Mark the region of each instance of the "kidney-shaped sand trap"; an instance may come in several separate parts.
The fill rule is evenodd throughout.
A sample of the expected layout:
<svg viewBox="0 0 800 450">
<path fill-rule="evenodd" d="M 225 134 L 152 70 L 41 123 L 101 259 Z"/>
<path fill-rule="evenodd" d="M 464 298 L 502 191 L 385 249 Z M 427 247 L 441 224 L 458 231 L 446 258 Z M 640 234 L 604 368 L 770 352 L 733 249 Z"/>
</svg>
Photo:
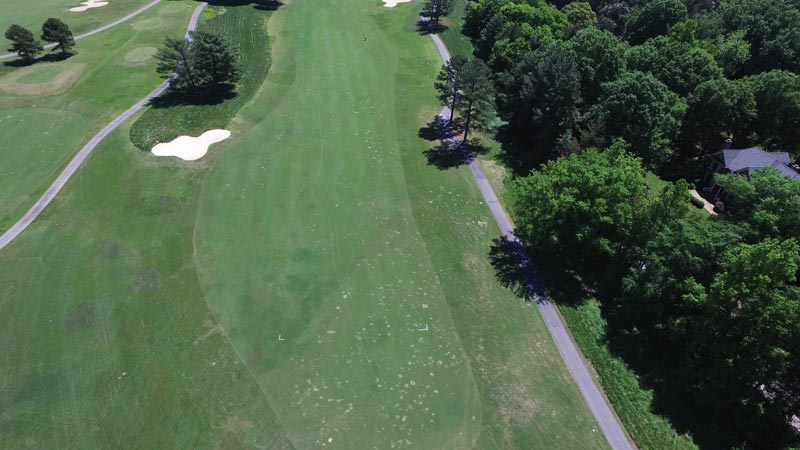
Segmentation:
<svg viewBox="0 0 800 450">
<path fill-rule="evenodd" d="M 83 12 L 87 10 L 92 8 L 96 8 L 108 5 L 110 2 L 93 0 L 89 0 L 87 1 L 79 3 L 84 6 L 75 7 L 70 9 L 71 12 Z"/>
<path fill-rule="evenodd" d="M 151 151 L 155 156 L 175 156 L 187 161 L 192 161 L 202 158 L 207 152 L 210 145 L 227 139 L 231 134 L 229 130 L 216 129 L 205 132 L 200 137 L 181 136 L 167 143 L 160 143 L 153 147 Z"/>
<path fill-rule="evenodd" d="M 384 4 L 384 6 L 388 8 L 392 8 L 396 6 L 400 3 L 410 2 L 412 0 L 383 0 Z"/>
</svg>

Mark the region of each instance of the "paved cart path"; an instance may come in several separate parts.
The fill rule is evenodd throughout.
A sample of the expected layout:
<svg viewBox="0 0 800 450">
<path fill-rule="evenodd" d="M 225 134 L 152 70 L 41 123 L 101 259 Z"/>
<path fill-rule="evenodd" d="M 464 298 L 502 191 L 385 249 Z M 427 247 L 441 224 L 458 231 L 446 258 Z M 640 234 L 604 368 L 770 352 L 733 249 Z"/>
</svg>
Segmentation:
<svg viewBox="0 0 800 450">
<path fill-rule="evenodd" d="M 568 333 L 556 309 L 544 291 L 542 284 L 523 252 L 516 252 L 521 259 L 520 265 L 529 271 L 527 275 L 531 290 L 535 294 L 536 302 L 556 345 L 580 391 L 613 450 L 632 450 L 633 448 L 621 424 L 588 369 L 585 362 Z M 514 227 L 475 158 L 465 155 L 472 175 L 491 211 L 493 216 L 505 239 L 514 246 L 521 249 L 522 243 L 514 232 Z M 444 62 L 450 61 L 450 55 L 443 41 L 436 34 L 430 34 Z M 449 108 L 445 107 L 439 115 L 438 122 L 446 128 L 450 113 Z M 450 136 L 455 146 L 460 144 L 454 137 Z"/>
<path fill-rule="evenodd" d="M 171 79 L 167 79 L 145 97 L 115 119 L 94 136 L 74 157 L 38 201 L 26 212 L 24 216 L 0 237 L 0 250 L 6 246 L 29 226 L 50 203 L 96 147 L 112 132 L 129 118 L 147 105 L 152 99 L 165 91 L 169 86 Z M 188 25 L 186 35 L 187 39 L 190 32 L 195 30 L 200 15 L 208 4 L 202 2 L 195 10 Z"/>
<path fill-rule="evenodd" d="M 93 30 L 80 34 L 74 37 L 76 41 L 95 34 L 102 32 L 127 21 L 146 11 L 160 2 L 162 0 L 154 0 L 154 1 L 127 15 L 110 23 Z M 11 58 L 18 55 L 15 53 L 0 54 L 0 60 Z M 52 43 L 44 46 L 45 49 L 53 48 L 58 44 Z"/>
</svg>

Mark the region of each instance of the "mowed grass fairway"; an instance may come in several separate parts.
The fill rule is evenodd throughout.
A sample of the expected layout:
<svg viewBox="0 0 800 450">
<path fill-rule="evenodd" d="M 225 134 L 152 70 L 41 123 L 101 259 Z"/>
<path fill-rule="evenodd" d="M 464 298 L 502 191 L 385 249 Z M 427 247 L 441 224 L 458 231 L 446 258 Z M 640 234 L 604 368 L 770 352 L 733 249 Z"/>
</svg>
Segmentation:
<svg viewBox="0 0 800 450">
<path fill-rule="evenodd" d="M 69 25 L 74 34 L 80 34 L 110 23 L 152 2 L 152 0 L 103 0 L 110 2 L 106 6 L 95 8 L 82 12 L 70 12 L 70 8 L 81 6 L 81 2 L 86 0 L 3 0 L 0 9 L 0 54 L 6 54 L 9 43 L 3 35 L 8 27 L 12 24 L 18 24 L 32 30 L 37 38 L 40 36 L 42 23 L 47 19 L 52 17 L 60 19 Z"/>
<path fill-rule="evenodd" d="M 441 63 L 430 40 L 415 33 L 418 4 L 388 10 L 371 1 L 316 2 L 294 0 L 270 17 L 267 28 L 275 38 L 270 72 L 261 88 L 229 125 L 234 137 L 213 147 L 205 159 L 192 163 L 155 157 L 134 147 L 129 138 L 130 124 L 117 130 L 98 148 L 56 200 L 30 228 L 0 254 L 0 420 L 0 448 L 162 448 L 515 449 L 590 449 L 607 447 L 536 311 L 498 284 L 487 257 L 492 238 L 499 234 L 466 168 L 441 172 L 428 165 L 423 152 L 435 144 L 418 138 L 418 130 L 436 115 L 431 83 Z M 248 9 L 267 18 L 271 13 Z"/>
<path fill-rule="evenodd" d="M 88 140 L 114 118 L 145 96 L 162 81 L 154 69 L 156 62 L 153 57 L 131 61 L 130 55 L 142 54 L 142 49 L 156 49 L 166 36 L 182 37 L 196 3 L 189 1 L 165 1 L 126 23 L 78 42 L 79 54 L 64 61 L 39 63 L 20 68 L 0 67 L 0 142 L 4 143 L 0 158 L 0 233 L 10 228 L 46 189 L 69 160 Z"/>
<path fill-rule="evenodd" d="M 429 39 L 415 34 L 416 10 L 411 4 L 389 11 L 370 1 L 348 0 L 338 3 L 293 1 L 277 14 L 270 28 L 279 35 L 266 89 L 240 116 L 241 127 L 257 126 L 219 145 L 212 169 L 204 181 L 194 237 L 198 273 L 207 302 L 217 314 L 234 347 L 261 386 L 291 441 L 299 448 L 410 448 L 433 449 L 494 448 L 604 448 L 604 443 L 557 353 L 537 312 L 497 285 L 486 257 L 491 239 L 498 233 L 466 170 L 442 173 L 426 164 L 423 152 L 431 144 L 417 137 L 418 129 L 435 116 L 431 84 L 441 63 Z"/>
</svg>

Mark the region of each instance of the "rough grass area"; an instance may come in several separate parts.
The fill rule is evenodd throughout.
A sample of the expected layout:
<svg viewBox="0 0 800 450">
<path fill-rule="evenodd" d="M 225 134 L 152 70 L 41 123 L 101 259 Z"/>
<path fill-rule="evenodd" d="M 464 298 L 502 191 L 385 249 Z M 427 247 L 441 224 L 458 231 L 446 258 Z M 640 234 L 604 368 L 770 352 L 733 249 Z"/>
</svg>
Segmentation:
<svg viewBox="0 0 800 450">
<path fill-rule="evenodd" d="M 224 33 L 239 49 L 243 70 L 243 75 L 234 97 L 213 105 L 185 104 L 170 101 L 170 92 L 166 93 L 138 119 L 131 128 L 130 137 L 133 143 L 140 149 L 148 151 L 158 142 L 167 142 L 181 135 L 197 136 L 210 129 L 225 128 L 236 113 L 253 95 L 265 78 L 270 66 L 269 39 L 265 29 L 265 21 L 270 13 L 247 5 L 226 8 L 222 14 L 215 14 L 201 25 L 200 30 Z"/>
<path fill-rule="evenodd" d="M 462 55 L 471 57 L 473 52 L 472 44 L 467 36 L 461 33 L 467 2 L 466 0 L 456 0 L 453 10 L 448 17 L 443 18 L 442 22 L 447 28 L 438 34 L 446 45 L 451 55 Z"/>
<path fill-rule="evenodd" d="M 587 299 L 577 306 L 572 306 L 565 303 L 557 291 L 553 291 L 552 295 L 556 301 L 562 300 L 559 306 L 559 311 L 567 323 L 572 335 L 580 347 L 585 357 L 589 360 L 599 376 L 606 394 L 639 449 L 644 450 L 698 450 L 690 436 L 679 434 L 667 419 L 652 412 L 653 394 L 639 384 L 636 374 L 619 358 L 611 354 L 604 339 L 606 323 L 601 316 L 599 304 L 596 299 Z"/>
</svg>

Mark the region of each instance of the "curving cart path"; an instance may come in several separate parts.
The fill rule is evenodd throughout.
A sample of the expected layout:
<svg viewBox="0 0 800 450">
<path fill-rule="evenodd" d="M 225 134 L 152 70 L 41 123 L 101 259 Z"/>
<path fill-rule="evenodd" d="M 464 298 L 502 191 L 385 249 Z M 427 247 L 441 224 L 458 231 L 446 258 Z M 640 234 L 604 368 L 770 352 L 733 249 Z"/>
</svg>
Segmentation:
<svg viewBox="0 0 800 450">
<path fill-rule="evenodd" d="M 634 448 L 628 438 L 624 428 L 608 403 L 589 371 L 584 360 L 567 331 L 555 307 L 547 296 L 541 282 L 524 253 L 521 242 L 514 232 L 514 227 L 487 180 L 476 159 L 465 153 L 465 158 L 472 175 L 489 207 L 496 222 L 504 237 L 514 249 L 520 262 L 520 266 L 526 273 L 530 290 L 534 293 L 539 310 L 542 315 L 559 351 L 579 389 L 606 438 L 612 450 L 630 450 Z M 447 123 L 450 111 L 446 106 L 439 115 L 437 121 L 445 134 L 456 145 L 461 145 L 450 132 Z M 436 34 L 430 33 L 432 38 L 444 62 L 450 61 L 450 55 L 443 41 Z"/>
<path fill-rule="evenodd" d="M 170 77 L 145 97 L 115 119 L 94 136 L 73 158 L 48 189 L 26 213 L 23 217 L 19 220 L 0 237 L 0 250 L 6 246 L 29 226 L 50 203 L 100 142 L 125 121 L 144 107 L 153 99 L 165 91 L 169 86 L 171 79 Z M 190 33 L 195 30 L 200 15 L 209 3 L 203 2 L 196 8 L 187 27 L 186 38 L 188 38 Z"/>
<path fill-rule="evenodd" d="M 162 0 L 154 0 L 154 1 L 131 13 L 110 23 L 93 30 L 81 34 L 74 37 L 76 41 L 109 29 L 115 26 L 125 22 L 142 13 L 159 3 Z M 17 56 L 16 53 L 8 53 L 0 55 L 0 60 L 11 58 Z M 58 44 L 54 43 L 44 45 L 44 49 L 53 48 Z"/>
</svg>

